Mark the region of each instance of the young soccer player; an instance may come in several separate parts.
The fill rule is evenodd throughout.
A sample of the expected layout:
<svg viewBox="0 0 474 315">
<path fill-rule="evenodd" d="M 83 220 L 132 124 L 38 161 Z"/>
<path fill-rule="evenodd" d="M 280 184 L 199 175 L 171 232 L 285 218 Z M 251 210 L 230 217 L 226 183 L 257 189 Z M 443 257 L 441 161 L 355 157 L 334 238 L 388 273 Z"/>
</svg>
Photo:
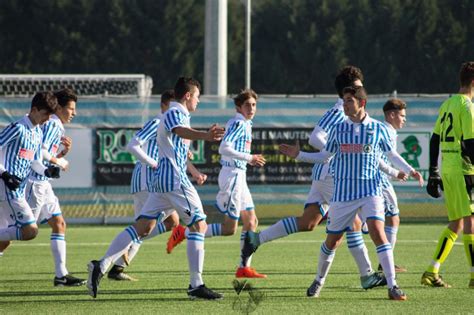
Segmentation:
<svg viewBox="0 0 474 315">
<path fill-rule="evenodd" d="M 0 241 L 20 240 L 27 241 L 35 238 L 38 232 L 35 216 L 25 197 L 25 190 L 28 176 L 33 168 L 38 174 L 42 174 L 48 177 L 59 178 L 60 169 L 56 166 L 45 167 L 42 162 L 42 155 L 41 148 L 43 136 L 40 125 L 49 120 L 51 115 L 56 111 L 58 105 L 56 96 L 51 92 L 39 92 L 33 97 L 29 114 L 9 125 L 0 133 L 0 175 L 0 205 L 1 210 L 10 214 L 7 227 L 0 228 Z"/>
<path fill-rule="evenodd" d="M 463 231 L 463 242 L 470 270 L 469 288 L 474 289 L 474 205 L 473 201 L 474 169 L 473 163 L 474 159 L 474 107 L 472 101 L 474 94 L 474 62 L 470 61 L 462 64 L 459 74 L 460 84 L 459 93 L 452 96 L 442 104 L 439 113 L 430 142 L 430 173 L 427 188 L 428 194 L 435 198 L 441 197 L 439 189 L 444 190 L 445 205 L 447 209 L 449 223 L 440 236 L 432 261 L 422 276 L 421 283 L 428 286 L 437 287 L 451 287 L 439 275 L 440 266 L 447 258 L 461 230 Z M 442 169 L 440 177 L 438 165 L 438 157 L 441 148 Z"/>
<path fill-rule="evenodd" d="M 160 105 L 161 109 L 161 115 L 149 121 L 136 133 L 135 137 L 131 139 L 127 146 L 127 150 L 137 158 L 137 161 L 134 168 L 131 181 L 131 192 L 133 196 L 135 217 L 139 216 L 140 212 L 148 197 L 149 192 L 156 192 L 157 190 L 153 183 L 153 175 L 158 165 L 158 159 L 157 130 L 163 114 L 168 110 L 170 103 L 174 98 L 174 94 L 173 90 L 167 90 L 162 93 Z M 130 263 L 138 252 L 142 242 L 133 242 L 126 253 L 116 261 L 108 273 L 108 278 L 121 281 L 136 281 L 136 279 L 125 273 L 124 270 Z M 179 224 L 179 218 L 176 212 L 171 212 L 167 218 L 161 217 L 159 221 L 146 239 L 149 239 L 170 230 Z M 201 182 L 201 177 L 206 176 L 198 172 L 189 162 L 188 169 L 199 184 L 204 183 L 205 177 Z"/>
<path fill-rule="evenodd" d="M 234 99 L 235 108 L 237 112 L 235 116 L 226 123 L 226 132 L 219 148 L 222 167 L 218 177 L 219 191 L 216 197 L 216 205 L 219 211 L 226 215 L 223 224 L 208 224 L 205 237 L 234 235 L 237 230 L 239 217 L 243 225 L 241 236 L 241 251 L 247 231 L 255 231 L 258 221 L 255 212 L 255 207 L 246 180 L 246 174 L 247 164 L 259 167 L 264 166 L 265 160 L 262 154 L 251 154 L 252 130 L 252 122 L 257 110 L 257 94 L 252 89 L 244 89 Z M 250 267 L 251 258 L 242 254 L 239 266 L 235 274 L 237 278 L 266 278 L 266 275 L 258 273 L 255 269 Z M 184 239 L 185 232 L 179 231 L 183 227 L 177 227 L 169 240 L 171 250 Z"/>
<path fill-rule="evenodd" d="M 192 78 L 180 77 L 176 83 L 174 89 L 176 102 L 172 102 L 169 109 L 164 115 L 162 122 L 158 125 L 157 138 L 159 153 L 158 167 L 155 173 L 154 182 L 158 191 L 149 194 L 136 223 L 128 227 L 113 240 L 104 257 L 99 261 L 93 260 L 88 264 L 89 276 L 87 284 L 92 297 L 96 298 L 100 280 L 113 262 L 125 253 L 133 242 L 137 242 L 149 235 L 155 226 L 157 219 L 162 212 L 168 214 L 175 209 L 178 213 L 180 218 L 190 229 L 187 244 L 187 252 L 190 277 L 190 283 L 187 294 L 192 299 L 198 298 L 212 300 L 219 299 L 223 296 L 207 288 L 204 284 L 202 278 L 204 259 L 204 233 L 207 227 L 201 201 L 195 189 L 186 174 L 186 166 L 190 140 L 219 141 L 224 134 L 224 129 L 214 124 L 207 132 L 194 130 L 190 126 L 190 117 L 189 113 L 195 111 L 199 102 L 200 88 L 199 82 Z"/>
<path fill-rule="evenodd" d="M 377 253 L 387 280 L 389 298 L 395 300 L 406 300 L 406 295 L 396 284 L 392 250 L 384 232 L 384 211 L 379 169 L 379 161 L 383 152 L 387 154 L 392 162 L 399 166 L 406 172 L 423 183 L 421 175 L 408 165 L 393 149 L 392 144 L 385 126 L 380 122 L 370 118 L 365 110 L 367 95 L 364 88 L 359 86 L 351 86 L 343 89 L 344 111 L 348 118 L 343 122 L 335 125 L 330 134 L 324 150 L 319 153 L 310 154 L 313 158 L 307 159 L 302 151 L 298 156 L 298 160 L 317 161 L 324 162 L 334 155 L 334 194 L 330 205 L 327 229 L 327 237 L 321 248 L 316 278 L 307 290 L 307 297 L 318 297 L 323 286 L 335 255 L 336 249 L 342 240 L 344 232 L 351 229 L 354 219 L 358 215 L 363 221 L 367 222 L 369 233 L 377 248 Z"/>
<path fill-rule="evenodd" d="M 33 170 L 30 174 L 26 191 L 28 202 L 33 212 L 38 223 L 47 223 L 51 228 L 51 233 L 50 244 L 55 267 L 54 286 L 79 286 L 85 284 L 86 280 L 77 278 L 69 274 L 66 265 L 66 223 L 62 214 L 58 200 L 52 188 L 49 178 Z M 72 145 L 72 141 L 70 137 L 65 136 L 65 132 L 64 125 L 70 123 L 76 114 L 76 108 L 77 96 L 71 89 L 62 89 L 54 93 L 57 99 L 59 105 L 56 111 L 47 122 L 44 123 L 41 127 L 43 133 L 41 150 L 44 166 L 58 165 L 63 171 L 68 169 L 69 165 L 68 161 L 64 158 L 70 150 Z"/>
<path fill-rule="evenodd" d="M 295 233 L 311 231 L 320 223 L 327 213 L 328 206 L 333 194 L 334 184 L 332 168 L 332 161 L 331 163 L 317 164 L 314 165 L 312 175 L 312 185 L 305 204 L 303 214 L 299 217 L 291 217 L 285 218 L 259 233 L 253 233 L 252 231 L 248 233 L 248 240 L 252 245 L 249 250 L 245 250 L 245 255 L 249 255 L 261 245 L 279 238 Z M 343 109 L 342 90 L 347 86 L 353 85 L 362 86 L 363 76 L 362 72 L 358 67 L 352 66 L 346 66 L 341 69 L 336 77 L 334 82 L 339 98 L 335 105 L 323 115 L 316 125 L 309 139 L 309 144 L 318 150 L 324 149 L 328 135 L 335 124 L 344 121 L 345 116 Z M 385 280 L 382 275 L 375 272 L 372 268 L 367 249 L 363 240 L 361 230 L 361 222 L 357 217 L 353 230 L 347 232 L 348 247 L 359 268 L 361 285 L 364 289 L 368 289 L 378 286 L 386 284 Z"/>
</svg>

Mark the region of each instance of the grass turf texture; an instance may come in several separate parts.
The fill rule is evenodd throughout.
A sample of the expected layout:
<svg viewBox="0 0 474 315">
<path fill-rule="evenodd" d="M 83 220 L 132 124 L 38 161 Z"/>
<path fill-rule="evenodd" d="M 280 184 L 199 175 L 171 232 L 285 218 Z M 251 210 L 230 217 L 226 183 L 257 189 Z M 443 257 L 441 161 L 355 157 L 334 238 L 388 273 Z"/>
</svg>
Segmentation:
<svg viewBox="0 0 474 315">
<path fill-rule="evenodd" d="M 232 285 L 239 254 L 239 232 L 236 236 L 206 239 L 206 253 L 204 279 L 209 287 L 225 294 L 224 300 L 211 302 L 205 301 L 189 301 L 186 295 L 188 276 L 185 244 L 179 245 L 170 256 L 165 253 L 165 244 L 169 234 L 165 234 L 144 243 L 136 258 L 127 270 L 132 276 L 139 278 L 139 282 L 116 282 L 103 278 L 96 301 L 86 294 L 86 287 L 70 288 L 53 288 L 54 269 L 49 246 L 49 228 L 41 227 L 39 236 L 34 241 L 14 243 L 0 259 L 0 314 L 37 314 L 47 313 L 62 314 L 156 313 L 177 314 L 197 313 L 202 314 L 236 314 L 255 309 L 255 304 L 248 310 L 249 292 L 243 291 L 238 297 Z M 420 278 L 434 251 L 437 238 L 444 225 L 436 224 L 404 224 L 400 229 L 399 238 L 395 251 L 396 263 L 407 267 L 408 273 L 398 274 L 398 282 L 408 295 L 408 302 L 388 301 L 386 287 L 365 291 L 361 289 L 357 268 L 344 243 L 338 251 L 328 279 L 319 299 L 307 298 L 304 293 L 313 280 L 317 264 L 319 248 L 324 237 L 324 227 L 319 227 L 313 232 L 297 234 L 262 246 L 254 256 L 252 265 L 259 271 L 268 275 L 268 279 L 249 280 L 253 287 L 257 288 L 261 300 L 253 314 L 267 314 L 284 313 L 291 314 L 328 313 L 466 313 L 472 313 L 474 308 L 473 290 L 468 288 L 468 269 L 462 244 L 457 243 L 441 271 L 447 282 L 453 285 L 452 289 L 429 288 L 419 285 Z M 71 274 L 86 278 L 86 265 L 89 260 L 100 258 L 105 252 L 110 242 L 123 228 L 118 226 L 70 226 L 67 233 L 68 267 Z M 375 268 L 377 263 L 374 247 L 366 235 L 365 239 Z"/>
</svg>

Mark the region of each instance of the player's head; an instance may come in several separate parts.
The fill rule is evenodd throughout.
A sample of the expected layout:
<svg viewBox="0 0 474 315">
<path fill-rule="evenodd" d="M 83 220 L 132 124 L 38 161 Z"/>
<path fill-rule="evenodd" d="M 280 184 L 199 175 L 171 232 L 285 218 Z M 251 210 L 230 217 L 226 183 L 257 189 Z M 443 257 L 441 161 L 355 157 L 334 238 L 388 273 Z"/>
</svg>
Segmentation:
<svg viewBox="0 0 474 315">
<path fill-rule="evenodd" d="M 401 129 L 404 125 L 406 121 L 406 110 L 407 106 L 405 102 L 400 99 L 394 98 L 390 99 L 384 104 L 383 109 L 385 120 L 389 123 L 396 129 Z"/>
<path fill-rule="evenodd" d="M 461 87 L 468 87 L 470 86 L 474 88 L 474 61 L 470 61 L 472 62 L 466 62 L 461 65 L 461 68 L 459 74 L 460 83 Z"/>
<path fill-rule="evenodd" d="M 250 89 L 243 89 L 234 99 L 234 103 L 236 107 L 236 111 L 244 116 L 247 120 L 251 120 L 255 116 L 257 109 L 257 102 L 258 96 L 254 90 Z"/>
<path fill-rule="evenodd" d="M 46 92 L 37 92 L 32 99 L 31 108 L 29 116 L 31 120 L 34 125 L 41 124 L 47 121 L 50 117 L 56 110 L 58 106 L 58 102 L 56 97 L 53 92 L 48 91 Z"/>
<path fill-rule="evenodd" d="M 63 124 L 66 123 L 70 123 L 72 119 L 76 116 L 76 110 L 77 96 L 73 90 L 68 88 L 66 88 L 53 92 L 56 97 L 59 105 L 55 113 L 59 118 Z"/>
<path fill-rule="evenodd" d="M 166 90 L 161 94 L 161 98 L 160 105 L 162 114 L 163 113 L 167 111 L 170 105 L 170 103 L 174 98 L 174 90 L 170 89 Z"/>
<path fill-rule="evenodd" d="M 365 113 L 365 109 L 367 101 L 367 94 L 365 89 L 361 86 L 349 86 L 344 88 L 342 92 L 344 104 L 343 105 L 345 115 L 349 117 L 359 117 Z"/>
<path fill-rule="evenodd" d="M 189 112 L 195 111 L 199 102 L 200 91 L 201 87 L 198 81 L 190 77 L 180 77 L 177 81 L 174 88 L 175 99 L 187 108 Z"/>
<path fill-rule="evenodd" d="M 335 79 L 335 87 L 338 94 L 341 99 L 343 96 L 343 88 L 350 86 L 361 86 L 364 79 L 361 69 L 351 65 L 349 65 L 342 68 L 337 75 Z"/>
</svg>

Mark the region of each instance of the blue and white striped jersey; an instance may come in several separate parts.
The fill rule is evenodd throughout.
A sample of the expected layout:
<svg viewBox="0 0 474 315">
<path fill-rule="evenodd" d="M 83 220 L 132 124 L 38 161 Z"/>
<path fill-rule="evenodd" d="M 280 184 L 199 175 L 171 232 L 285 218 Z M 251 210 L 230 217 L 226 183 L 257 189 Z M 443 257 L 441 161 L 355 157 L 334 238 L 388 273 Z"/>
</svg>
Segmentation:
<svg viewBox="0 0 474 315">
<path fill-rule="evenodd" d="M 157 129 L 160 122 L 160 118 L 156 117 L 145 124 L 143 128 L 138 131 L 135 136 L 143 150 L 148 156 L 157 161 L 158 161 Z M 138 160 L 137 160 L 132 174 L 131 185 L 131 194 L 145 190 L 152 192 L 156 192 L 157 190 L 153 183 L 154 169 Z"/>
<path fill-rule="evenodd" d="M 320 128 L 326 132 L 326 134 L 329 134 L 333 127 L 337 124 L 343 122 L 346 118 L 343 108 L 343 101 L 340 97 L 335 105 L 323 115 L 314 128 Z M 312 170 L 312 180 L 323 180 L 328 174 L 333 176 L 333 159 L 329 163 L 323 164 L 315 164 Z"/>
<path fill-rule="evenodd" d="M 236 116 L 228 121 L 226 125 L 226 131 L 221 143 L 226 142 L 233 143 L 232 147 L 238 152 L 250 154 L 251 150 L 252 134 L 252 120 L 246 120 L 244 116 L 240 113 L 236 113 Z M 222 166 L 235 167 L 243 170 L 247 170 L 247 161 L 245 160 L 233 159 L 222 154 L 220 162 Z"/>
<path fill-rule="evenodd" d="M 64 126 L 58 116 L 52 114 L 50 119 L 41 126 L 41 129 L 43 133 L 42 145 L 42 149 L 47 150 L 52 157 L 56 157 L 61 143 L 61 139 L 65 134 Z M 43 175 L 41 175 L 32 170 L 30 176 L 37 180 L 49 180 L 49 178 Z M 46 167 L 50 165 L 49 161 L 43 160 L 43 163 Z"/>
<path fill-rule="evenodd" d="M 385 121 L 384 122 L 385 126 L 386 125 L 389 136 L 392 143 L 392 146 L 395 151 L 397 150 L 397 132 L 395 128 L 389 123 Z M 381 175 L 382 183 L 383 188 L 387 188 L 392 186 L 389 176 L 385 173 L 381 171 L 380 170 Z M 388 165 L 392 165 L 388 158 L 386 154 L 382 154 L 382 158 Z"/>
<path fill-rule="evenodd" d="M 5 200 L 6 197 L 9 200 L 23 198 L 25 195 L 26 179 L 30 173 L 33 160 L 42 160 L 41 147 L 43 135 L 40 126 L 34 126 L 28 116 L 25 116 L 16 122 L 9 125 L 0 133 L 0 162 L 9 173 L 22 179 L 22 183 L 18 189 L 14 191 L 9 190 L 1 181 L 0 185 L 5 186 L 0 192 L 0 199 Z"/>
<path fill-rule="evenodd" d="M 189 148 L 190 140 L 184 139 L 172 132 L 173 128 L 180 127 L 190 128 L 190 116 L 188 111 L 182 104 L 175 102 L 170 102 L 170 108 L 166 112 L 161 122 L 158 127 L 157 136 L 157 140 L 159 151 L 159 158 L 158 167 L 155 173 L 154 180 L 154 184 L 159 192 L 169 192 L 178 189 L 182 186 L 187 187 L 191 187 L 192 185 L 186 173 L 187 167 L 187 155 Z"/>
<path fill-rule="evenodd" d="M 348 118 L 343 122 L 338 124 L 331 130 L 325 150 L 335 154 L 333 158 L 334 162 L 334 174 L 335 188 L 332 202 L 341 202 L 354 200 L 369 196 L 382 196 L 382 190 L 379 163 L 382 153 L 392 151 L 392 143 L 387 128 L 382 122 L 372 119 L 367 115 L 362 123 L 354 123 Z"/>
</svg>

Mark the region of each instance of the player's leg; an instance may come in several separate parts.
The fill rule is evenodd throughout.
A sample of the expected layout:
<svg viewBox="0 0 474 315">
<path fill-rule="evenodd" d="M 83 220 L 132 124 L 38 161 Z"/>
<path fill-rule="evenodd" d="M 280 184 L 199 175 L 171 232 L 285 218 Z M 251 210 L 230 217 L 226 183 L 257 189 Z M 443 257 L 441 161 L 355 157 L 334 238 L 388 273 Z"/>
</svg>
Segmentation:
<svg viewBox="0 0 474 315">
<path fill-rule="evenodd" d="M 251 267 L 252 255 L 245 255 L 244 252 L 245 240 L 249 231 L 254 232 L 257 228 L 258 224 L 258 220 L 255 211 L 253 207 L 247 207 L 246 210 L 241 211 L 241 218 L 243 226 L 240 241 L 240 246 L 241 252 L 239 266 L 237 269 L 235 274 L 236 278 L 266 278 L 267 276 L 258 272 L 253 268 Z M 248 205 L 253 205 L 253 201 L 250 203 L 245 203 Z"/>
<path fill-rule="evenodd" d="M 384 213 L 384 201 L 382 197 L 376 196 L 374 197 L 366 197 L 361 199 L 361 218 L 367 222 L 369 234 L 376 247 L 377 254 L 379 261 L 382 266 L 385 277 L 387 281 L 388 291 L 389 298 L 395 300 L 406 300 L 406 295 L 398 286 L 395 277 L 394 261 L 392 248 L 385 234 L 384 227 L 385 214 Z"/>
<path fill-rule="evenodd" d="M 10 224 L 11 222 L 13 225 L 13 221 L 12 223 L 9 216 L 9 213 L 0 207 L 0 228 L 7 228 Z M 2 257 L 5 250 L 10 246 L 11 242 L 12 241 L 0 241 L 0 257 Z"/>
<path fill-rule="evenodd" d="M 4 251 L 10 246 L 11 242 L 12 241 L 0 241 L 0 257 L 3 256 Z"/>
<path fill-rule="evenodd" d="M 468 263 L 470 270 L 470 278 L 468 287 L 474 290 L 474 199 L 474 176 L 465 176 L 465 180 L 468 194 L 469 198 L 469 206 L 465 212 L 465 216 L 463 218 L 463 239 L 464 247 Z"/>
<path fill-rule="evenodd" d="M 38 235 L 38 227 L 33 213 L 30 207 L 24 198 L 18 199 L 8 199 L 4 201 L 1 201 L 1 211 L 6 211 L 10 213 L 12 217 L 12 222 L 15 223 L 6 227 L 0 228 L 0 241 L 20 240 L 25 241 L 33 239 Z"/>
</svg>

